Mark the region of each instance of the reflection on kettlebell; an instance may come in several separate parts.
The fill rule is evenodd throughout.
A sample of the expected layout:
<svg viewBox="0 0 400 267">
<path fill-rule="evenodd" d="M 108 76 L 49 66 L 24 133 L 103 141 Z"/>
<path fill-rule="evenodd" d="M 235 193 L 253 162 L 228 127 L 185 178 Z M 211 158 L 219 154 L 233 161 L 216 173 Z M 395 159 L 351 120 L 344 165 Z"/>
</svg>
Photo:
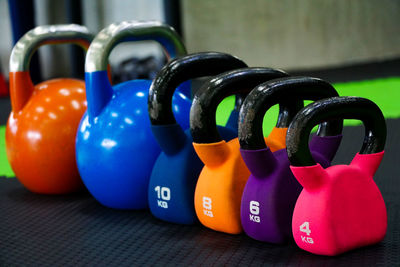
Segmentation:
<svg viewBox="0 0 400 267">
<path fill-rule="evenodd" d="M 64 78 L 42 82 L 34 86 L 30 78 L 29 69 L 30 58 L 39 46 L 47 44 L 64 43 L 72 43 L 81 45 L 86 51 L 93 37 L 88 31 L 86 27 L 71 24 L 67 25 L 39 26 L 25 34 L 14 47 L 10 59 L 10 93 L 12 109 L 7 125 L 6 134 L 6 140 L 7 156 L 11 166 L 19 181 L 29 190 L 37 193 L 52 194 L 63 194 L 77 191 L 83 187 L 76 165 L 75 154 L 75 135 L 81 118 L 86 109 L 85 84 L 80 80 Z"/>
<path fill-rule="evenodd" d="M 318 101 L 307 106 L 296 115 L 288 130 L 287 139 L 287 150 L 293 174 L 303 187 L 295 206 L 292 221 L 292 230 L 295 241 L 300 248 L 313 253 L 323 255 L 336 255 L 363 246 L 371 245 L 383 240 L 387 227 L 387 213 L 383 198 L 377 186 L 372 179 L 383 157 L 386 138 L 386 125 L 384 117 L 378 106 L 368 99 L 357 97 L 335 97 Z M 308 147 L 308 137 L 313 126 L 324 121 L 338 118 L 361 120 L 365 127 L 365 136 L 361 150 L 353 159 L 350 165 L 335 165 L 325 168 L 315 161 Z"/>
<path fill-rule="evenodd" d="M 194 191 L 198 177 L 203 165 L 193 149 L 192 140 L 189 129 L 185 131 L 176 122 L 172 111 L 171 100 L 176 87 L 184 81 L 205 76 L 212 76 L 229 70 L 247 67 L 246 63 L 235 57 L 224 53 L 208 52 L 193 54 L 173 60 L 161 70 L 152 84 L 149 95 L 148 106 L 150 118 L 152 125 L 151 129 L 162 151 L 154 165 L 149 183 L 148 196 L 150 210 L 154 216 L 167 221 L 184 224 L 194 224 L 197 220 L 194 208 Z M 236 125 L 227 125 L 227 127 L 219 127 L 220 132 L 224 139 L 229 140 L 237 136 L 237 118 L 229 121 L 233 121 Z M 238 106 L 232 111 L 231 116 L 237 117 Z"/>
<path fill-rule="evenodd" d="M 240 233 L 242 229 L 240 221 L 240 201 L 244 186 L 249 176 L 249 172 L 240 155 L 238 138 L 226 142 L 220 136 L 216 126 L 215 115 L 218 104 L 227 96 L 239 93 L 249 93 L 253 87 L 269 80 L 289 76 L 282 71 L 266 68 L 248 68 L 231 71 L 217 76 L 205 84 L 196 95 L 192 104 L 190 116 L 191 132 L 196 153 L 205 165 L 199 176 L 195 192 L 195 209 L 200 222 L 207 227 L 219 231 L 234 234 Z M 274 128 L 267 142 L 276 149 L 284 148 L 285 144 L 286 127 L 281 124 L 294 116 L 301 106 L 301 101 L 294 100 L 281 106 L 278 127 Z"/>
<path fill-rule="evenodd" d="M 272 106 L 280 102 L 292 99 L 305 100 L 315 100 L 337 96 L 337 92 L 330 84 L 319 79 L 304 77 L 290 77 L 270 81 L 255 87 L 245 100 L 242 106 L 239 117 L 239 133 L 240 151 L 244 161 L 251 173 L 243 192 L 241 203 L 241 220 L 244 230 L 248 236 L 261 241 L 276 243 L 283 243 L 292 238 L 291 223 L 294 206 L 302 188 L 300 184 L 295 180 L 289 167 L 290 163 L 285 149 L 272 152 L 265 144 L 262 128 L 262 123 L 265 112 Z M 310 147 L 315 159 L 325 167 L 329 166 L 339 146 L 341 140 L 342 120 L 325 123 L 320 125 L 318 133 L 311 140 Z"/>
<path fill-rule="evenodd" d="M 86 92 L 88 104 L 88 111 L 82 118 L 76 138 L 76 149 L 77 165 L 83 181 L 90 192 L 99 202 L 106 206 L 121 209 L 142 209 L 148 206 L 147 196 L 148 184 L 153 165 L 160 152 L 160 148 L 156 142 L 151 132 L 147 106 L 148 92 L 151 84 L 151 80 L 134 80 L 122 83 L 112 87 L 109 81 L 107 73 L 107 65 L 108 57 L 112 49 L 121 42 L 130 41 L 151 40 L 159 42 L 170 57 L 186 55 L 186 49 L 174 29 L 166 25 L 154 21 L 148 22 L 126 21 L 120 23 L 112 24 L 101 31 L 94 39 L 88 51 L 85 64 L 85 70 Z M 178 90 L 172 99 L 173 110 L 179 124 L 185 129 L 189 126 L 189 112 L 191 100 Z"/>
</svg>

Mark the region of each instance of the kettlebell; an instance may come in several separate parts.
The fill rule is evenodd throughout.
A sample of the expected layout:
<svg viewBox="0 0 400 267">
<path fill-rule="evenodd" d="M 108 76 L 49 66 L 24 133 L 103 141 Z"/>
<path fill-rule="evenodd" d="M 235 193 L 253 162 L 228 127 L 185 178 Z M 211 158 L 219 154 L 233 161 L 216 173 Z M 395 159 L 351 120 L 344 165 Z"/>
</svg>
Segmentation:
<svg viewBox="0 0 400 267">
<path fill-rule="evenodd" d="M 291 166 L 290 167 L 295 177 L 303 187 L 295 206 L 292 221 L 292 230 L 295 241 L 300 248 L 315 254 L 333 256 L 360 247 L 374 244 L 383 240 L 387 227 L 387 213 L 383 198 L 377 186 L 372 179 L 383 157 L 386 138 L 386 125 L 384 117 L 378 106 L 373 102 L 367 99 L 358 97 L 335 97 L 318 101 L 307 106 L 298 113 L 289 127 L 287 137 L 287 151 Z M 315 158 L 310 152 L 308 145 L 308 136 L 313 126 L 321 122 L 337 118 L 361 120 L 365 127 L 365 136 L 360 152 L 356 154 L 352 161 L 349 165 L 335 165 L 325 168 L 316 162 Z"/>
<path fill-rule="evenodd" d="M 249 68 L 231 71 L 217 76 L 203 85 L 199 92 L 195 95 L 190 113 L 190 127 L 195 151 L 204 164 L 198 179 L 195 191 L 195 210 L 198 218 L 203 225 L 214 230 L 234 234 L 240 233 L 242 229 L 240 221 L 240 201 L 244 186 L 249 176 L 249 172 L 240 156 L 239 143 L 237 137 L 227 142 L 220 137 L 216 126 L 215 115 L 218 104 L 227 96 L 238 93 L 250 92 L 252 88 L 268 80 L 289 76 L 284 72 L 268 68 Z M 285 138 L 286 132 L 285 123 L 302 107 L 300 101 L 294 100 L 289 104 L 281 105 L 277 127 L 273 129 L 266 141 L 275 149 L 285 148 Z"/>
<path fill-rule="evenodd" d="M 6 134 L 6 149 L 9 162 L 18 180 L 30 191 L 43 194 L 67 194 L 82 189 L 83 185 L 76 167 L 75 152 L 75 135 L 80 120 L 86 109 L 85 86 L 83 81 L 69 78 L 53 79 L 34 85 L 30 77 L 29 66 L 31 57 L 40 46 L 48 44 L 71 43 L 79 45 L 87 49 L 93 37 L 85 27 L 78 25 L 72 24 L 68 25 L 50 25 L 37 27 L 29 31 L 17 42 L 12 51 L 10 59 L 10 94 L 12 110 L 7 123 Z"/>
<path fill-rule="evenodd" d="M 162 150 L 154 165 L 149 183 L 148 194 L 149 207 L 153 215 L 158 218 L 166 221 L 183 224 L 194 224 L 197 220 L 194 208 L 194 192 L 198 176 L 203 165 L 193 149 L 192 140 L 189 128 L 185 131 L 176 122 L 172 111 L 171 100 L 176 87 L 184 81 L 204 76 L 212 76 L 229 70 L 247 67 L 245 63 L 239 59 L 228 54 L 213 52 L 204 52 L 189 55 L 173 60 L 164 67 L 157 75 L 150 88 L 148 103 L 148 110 L 150 117 L 152 131 Z M 238 106 L 232 112 L 229 116 L 237 119 L 228 119 L 228 123 L 236 124 L 223 127 L 217 127 L 223 138 L 227 140 L 237 137 L 237 130 Z M 235 101 L 240 104 L 243 101 Z"/>
<path fill-rule="evenodd" d="M 102 204 L 108 207 L 120 209 L 143 209 L 148 207 L 147 195 L 149 178 L 155 161 L 160 152 L 160 148 L 153 136 L 147 109 L 148 92 L 151 84 L 151 80 L 134 80 L 125 82 L 112 87 L 109 81 L 107 73 L 107 60 L 112 48 L 121 42 L 129 41 L 150 40 L 159 42 L 170 57 L 186 55 L 185 47 L 174 29 L 169 26 L 153 21 L 146 22 L 126 21 L 110 25 L 98 33 L 88 51 L 85 64 L 85 76 L 88 107 L 87 113 L 82 118 L 76 138 L 76 153 L 78 169 L 85 185 L 93 196 Z M 189 126 L 189 112 L 191 100 L 178 89 L 179 93 L 175 94 L 172 100 L 173 110 L 179 124 L 184 128 Z"/>
<path fill-rule="evenodd" d="M 286 149 L 282 149 L 273 152 L 265 145 L 262 126 L 264 115 L 269 108 L 277 103 L 291 99 L 314 100 L 338 96 L 337 91 L 328 83 L 319 79 L 307 77 L 289 77 L 269 81 L 254 88 L 245 99 L 241 108 L 239 116 L 239 134 L 240 152 L 245 163 L 251 173 L 244 189 L 241 201 L 241 220 L 244 231 L 249 236 L 257 240 L 273 243 L 283 243 L 292 238 L 291 223 L 294 206 L 302 188 L 300 184 L 295 180 L 291 171 Z M 342 137 L 341 133 L 343 124 L 340 120 L 321 124 L 317 133 L 310 142 L 310 148 L 315 159 L 324 167 L 329 166 L 339 146 Z"/>
</svg>

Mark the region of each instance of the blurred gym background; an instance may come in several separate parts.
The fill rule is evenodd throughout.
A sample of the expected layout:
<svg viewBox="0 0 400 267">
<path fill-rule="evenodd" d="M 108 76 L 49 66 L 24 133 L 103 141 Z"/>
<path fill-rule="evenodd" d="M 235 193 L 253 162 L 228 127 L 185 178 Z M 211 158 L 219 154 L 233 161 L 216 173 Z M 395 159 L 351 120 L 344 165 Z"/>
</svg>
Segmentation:
<svg viewBox="0 0 400 267">
<path fill-rule="evenodd" d="M 0 62 L 1 72 L 7 82 L 8 76 L 8 61 L 13 45 L 26 31 L 38 25 L 71 23 L 84 24 L 95 34 L 111 23 L 126 20 L 160 20 L 174 27 L 182 37 L 190 53 L 204 51 L 219 51 L 233 54 L 244 60 L 250 66 L 265 66 L 282 69 L 294 75 L 307 75 L 322 78 L 333 83 L 341 95 L 356 95 L 369 98 L 378 104 L 387 118 L 400 118 L 400 108 L 397 101 L 400 97 L 400 0 L 394 0 L 304 0 L 300 1 L 282 0 L 254 0 L 248 1 L 234 0 L 88 0 L 0 0 Z M 152 78 L 166 61 L 159 46 L 151 41 L 138 43 L 124 43 L 116 47 L 110 55 L 114 83 L 137 78 Z M 31 72 L 34 83 L 57 77 L 83 77 L 84 55 L 80 48 L 69 45 L 41 46 L 31 65 Z M 0 102 L 0 149 L 4 151 L 4 127 L 10 111 L 8 98 L 4 97 Z M 0 175 L 13 176 L 4 152 L 0 151 Z M 221 125 L 228 118 L 223 108 L 216 118 Z M 230 108 L 233 104 L 233 100 L 225 102 Z M 271 127 L 276 122 L 272 121 L 265 128 Z"/>
<path fill-rule="evenodd" d="M 2 72 L 7 76 L 9 56 L 14 42 L 19 37 L 12 33 L 13 26 L 23 31 L 26 26 L 22 24 L 34 26 L 47 24 L 74 23 L 84 24 L 95 34 L 110 23 L 125 20 L 159 20 L 173 25 L 183 37 L 189 52 L 213 50 L 231 53 L 243 59 L 251 66 L 268 66 L 280 68 L 289 71 L 328 68 L 365 63 L 389 61 L 400 57 L 400 1 L 396 0 L 323 0 L 304 0 L 300 1 L 280 0 L 253 0 L 249 1 L 233 0 L 181 0 L 60 0 L 0 0 L 0 31 L 2 35 L 0 43 L 0 55 Z M 47 46 L 38 50 L 43 79 L 73 75 L 71 51 L 61 46 Z M 162 57 L 161 52 L 153 42 L 145 44 L 123 44 L 113 51 L 110 59 L 113 66 L 117 65 L 128 58 L 144 58 L 148 56 Z M 17 6 L 22 7 L 13 17 L 9 12 Z"/>
</svg>

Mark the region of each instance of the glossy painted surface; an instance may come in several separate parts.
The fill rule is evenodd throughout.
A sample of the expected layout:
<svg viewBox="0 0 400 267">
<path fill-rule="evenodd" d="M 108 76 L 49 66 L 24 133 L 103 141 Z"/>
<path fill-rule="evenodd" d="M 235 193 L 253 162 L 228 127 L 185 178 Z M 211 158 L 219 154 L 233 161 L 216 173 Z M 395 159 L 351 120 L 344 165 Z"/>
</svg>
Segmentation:
<svg viewBox="0 0 400 267">
<path fill-rule="evenodd" d="M 151 84 L 151 80 L 135 80 L 116 85 L 112 89 L 112 95 L 111 99 L 98 115 L 94 117 L 83 116 L 76 138 L 76 155 L 79 171 L 86 186 L 92 195 L 102 204 L 109 207 L 121 209 L 140 209 L 147 208 L 147 197 L 148 183 L 153 165 L 160 152 L 160 148 L 152 134 L 147 108 L 148 91 Z M 178 123 L 185 129 L 189 127 L 189 113 L 191 100 L 178 91 L 173 98 L 173 110 Z"/>
<path fill-rule="evenodd" d="M 6 137 L 7 155 L 12 168 L 20 182 L 27 188 L 35 193 L 54 194 L 60 194 L 72 192 L 84 188 L 76 166 L 75 155 L 75 137 L 79 122 L 86 109 L 85 85 L 83 81 L 72 79 L 56 79 L 44 82 L 35 86 L 29 99 L 25 98 L 19 106 L 21 110 L 11 113 L 7 124 Z M 27 78 L 11 72 L 11 77 L 18 79 Z M 19 88 L 19 91 L 25 91 L 28 97 L 30 88 Z"/>
<path fill-rule="evenodd" d="M 13 48 L 9 61 L 10 73 L 10 97 L 12 109 L 7 125 L 6 136 L 6 146 L 8 159 L 14 172 L 23 185 L 33 192 L 48 194 L 63 194 L 73 192 L 84 188 L 76 167 L 74 140 L 79 122 L 86 109 L 85 85 L 83 81 L 72 79 L 57 79 L 46 81 L 34 86 L 31 80 L 29 72 L 29 65 L 31 57 L 39 47 L 48 44 L 55 44 L 72 43 L 80 46 L 86 51 L 93 37 L 86 27 L 73 24 L 67 25 L 45 25 L 36 27 L 22 36 Z"/>
<path fill-rule="evenodd" d="M 112 86 L 107 75 L 107 64 L 109 55 L 114 47 L 122 42 L 145 40 L 158 42 L 162 47 L 168 59 L 186 54 L 185 46 L 179 36 L 173 28 L 165 24 L 155 21 L 142 22 L 138 21 L 124 21 L 111 24 L 98 33 L 89 47 L 85 62 L 85 78 L 88 106 L 87 113 L 82 119 L 76 139 L 76 147 L 77 165 L 83 181 L 90 192 L 99 202 L 106 206 L 121 209 L 142 209 L 147 208 L 147 188 L 153 164 L 160 152 L 160 149 L 151 132 L 147 104 L 151 80 L 135 80 Z M 189 125 L 189 109 L 192 101 L 178 91 L 172 101 L 173 109 L 176 113 L 177 121 L 185 130 Z"/>
</svg>

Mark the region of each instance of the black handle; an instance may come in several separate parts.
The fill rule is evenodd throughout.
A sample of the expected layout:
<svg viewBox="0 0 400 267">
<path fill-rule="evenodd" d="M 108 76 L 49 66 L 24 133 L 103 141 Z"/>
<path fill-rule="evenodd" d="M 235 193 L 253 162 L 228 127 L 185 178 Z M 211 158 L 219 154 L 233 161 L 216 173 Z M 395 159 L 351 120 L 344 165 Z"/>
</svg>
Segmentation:
<svg viewBox="0 0 400 267">
<path fill-rule="evenodd" d="M 263 119 L 265 114 L 269 108 L 278 103 L 286 102 L 296 100 L 300 101 L 307 100 L 317 100 L 330 97 L 338 96 L 337 92 L 332 85 L 320 79 L 308 77 L 287 77 L 270 81 L 259 85 L 251 91 L 242 105 L 239 116 L 239 138 L 241 149 L 256 150 L 266 148 L 262 126 Z M 320 136 L 329 135 L 337 135 L 341 133 L 343 125 L 343 120 L 335 120 L 328 123 L 323 123 L 320 127 L 318 133 Z M 280 111 L 280 115 L 286 120 L 280 119 L 281 122 L 288 126 L 296 114 L 303 106 L 300 106 L 292 116 L 286 115 L 289 111 Z"/>
<path fill-rule="evenodd" d="M 373 102 L 367 99 L 359 97 L 336 97 L 317 101 L 303 108 L 295 117 L 289 127 L 287 134 L 287 150 L 289 159 L 292 166 L 312 166 L 316 164 L 312 156 L 308 146 L 309 135 L 313 127 L 323 121 L 334 119 L 354 119 L 361 120 L 365 127 L 365 137 L 359 154 L 367 154 L 380 152 L 384 150 L 386 138 L 386 125 L 384 117 L 378 106 Z"/>
<path fill-rule="evenodd" d="M 214 76 L 229 70 L 247 67 L 247 65 L 241 60 L 229 54 L 216 52 L 204 52 L 202 53 L 192 54 L 179 58 L 173 60 L 163 67 L 161 71 L 157 75 L 150 88 L 148 102 L 148 110 L 152 126 L 153 125 L 168 125 L 176 123 L 172 109 L 172 98 L 176 88 L 183 82 L 192 79 L 205 76 Z"/>
<path fill-rule="evenodd" d="M 234 110 L 238 112 L 240 111 L 240 108 L 244 101 L 247 95 L 246 93 L 239 93 L 241 94 L 236 94 L 235 97 L 235 101 Z"/>
<path fill-rule="evenodd" d="M 264 82 L 269 80 L 288 76 L 288 74 L 279 70 L 268 68 L 245 68 L 224 73 L 217 76 L 203 85 L 195 96 L 192 105 L 190 113 L 190 127 L 193 140 L 196 143 L 212 143 L 222 141 L 217 129 L 215 116 L 218 105 L 225 98 L 234 94 L 247 94 L 256 86 Z M 291 110 L 297 105 L 292 103 L 286 107 L 285 110 Z"/>
</svg>

